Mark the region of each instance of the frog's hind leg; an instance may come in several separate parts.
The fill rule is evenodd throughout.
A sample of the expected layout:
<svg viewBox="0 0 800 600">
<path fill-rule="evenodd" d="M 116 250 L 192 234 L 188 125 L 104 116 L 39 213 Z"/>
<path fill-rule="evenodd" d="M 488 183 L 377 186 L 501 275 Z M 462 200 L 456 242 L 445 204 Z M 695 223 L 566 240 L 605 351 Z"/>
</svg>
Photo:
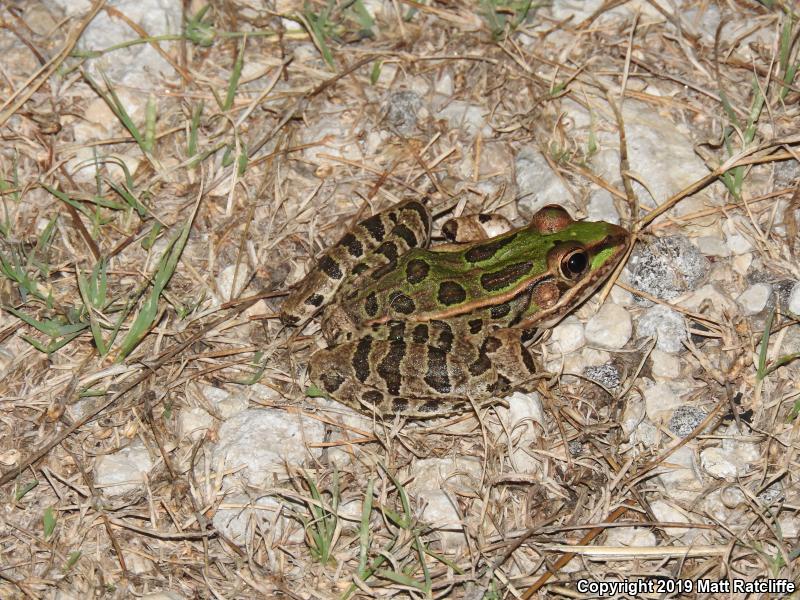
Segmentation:
<svg viewBox="0 0 800 600">
<path fill-rule="evenodd" d="M 299 325 L 307 321 L 323 306 L 329 303 L 343 283 L 353 275 L 390 262 L 412 247 L 427 246 L 430 239 L 431 216 L 421 200 L 406 200 L 357 223 L 335 245 L 322 255 L 315 266 L 297 285 L 285 300 L 281 309 L 281 320 L 288 325 Z"/>
<path fill-rule="evenodd" d="M 374 339 L 369 336 L 316 352 L 309 362 L 309 378 L 335 400 L 362 412 L 375 412 L 386 417 L 398 415 L 420 418 L 470 411 L 474 402 L 483 405 L 488 399 L 506 396 L 515 383 L 536 376 L 536 365 L 528 350 L 523 346 L 518 330 L 499 330 L 482 337 L 456 337 L 450 346 L 416 342 L 403 339 Z"/>
</svg>

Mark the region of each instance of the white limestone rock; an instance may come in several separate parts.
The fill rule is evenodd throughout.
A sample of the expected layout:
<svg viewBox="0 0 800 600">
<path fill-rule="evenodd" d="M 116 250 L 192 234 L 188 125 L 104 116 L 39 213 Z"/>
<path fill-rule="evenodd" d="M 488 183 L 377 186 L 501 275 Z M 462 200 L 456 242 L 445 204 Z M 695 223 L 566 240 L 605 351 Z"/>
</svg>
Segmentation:
<svg viewBox="0 0 800 600">
<path fill-rule="evenodd" d="M 276 409 L 248 409 L 228 419 L 219 429 L 219 441 L 214 451 L 214 460 L 224 462 L 225 468 L 234 469 L 243 468 L 236 473 L 237 477 L 242 477 L 252 485 L 261 485 L 265 482 L 273 482 L 273 475 L 285 478 L 287 464 L 291 467 L 300 467 L 311 457 L 319 457 L 321 449 L 308 447 L 308 442 L 317 442 L 323 439 L 324 427 L 318 420 Z"/>
<path fill-rule="evenodd" d="M 549 341 L 553 345 L 553 349 L 557 352 L 569 353 L 579 349 L 585 345 L 584 326 L 577 318 L 571 315 L 562 320 L 556 327 L 552 329 L 551 336 Z"/>
<path fill-rule="evenodd" d="M 571 200 L 571 195 L 565 186 L 562 180 L 551 168 L 548 162 L 538 149 L 531 147 L 524 147 L 518 154 L 515 161 L 515 167 L 518 201 L 517 208 L 523 219 L 529 220 L 537 211 L 546 205 L 553 203 L 555 199 L 571 213 L 575 213 L 575 208 Z"/>
<path fill-rule="evenodd" d="M 656 348 L 665 353 L 680 353 L 683 349 L 683 342 L 688 339 L 688 335 L 685 320 L 682 314 L 663 305 L 658 304 L 651 307 L 640 316 L 636 324 L 637 336 L 641 338 L 657 336 Z"/>
<path fill-rule="evenodd" d="M 603 348 L 616 349 L 623 348 L 630 338 L 632 333 L 632 322 L 629 313 L 623 308 L 611 303 L 605 303 L 595 315 L 590 319 L 585 328 L 585 335 L 588 343 Z"/>
<path fill-rule="evenodd" d="M 741 307 L 743 311 L 746 315 L 754 315 L 759 313 L 766 308 L 769 299 L 772 293 L 772 286 L 765 283 L 755 283 L 749 287 L 737 297 L 737 302 Z"/>
<path fill-rule="evenodd" d="M 97 458 L 95 464 L 95 485 L 106 496 L 112 497 L 126 494 L 141 487 L 153 466 L 153 462 L 147 449 L 141 442 L 137 440 L 115 453 L 103 455 Z"/>
</svg>

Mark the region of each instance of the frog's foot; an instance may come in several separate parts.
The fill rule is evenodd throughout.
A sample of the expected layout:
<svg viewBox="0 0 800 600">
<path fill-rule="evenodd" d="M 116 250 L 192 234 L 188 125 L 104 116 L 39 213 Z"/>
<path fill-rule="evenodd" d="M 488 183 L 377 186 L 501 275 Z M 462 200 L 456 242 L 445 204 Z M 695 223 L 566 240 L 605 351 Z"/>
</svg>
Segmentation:
<svg viewBox="0 0 800 600">
<path fill-rule="evenodd" d="M 340 304 L 332 304 L 326 307 L 322 315 L 320 327 L 323 335 L 329 346 L 352 339 L 359 329 L 359 325 L 355 321 L 351 314 Z"/>
<path fill-rule="evenodd" d="M 492 213 L 478 213 L 449 219 L 442 225 L 442 233 L 450 242 L 461 243 L 484 240 L 500 235 L 509 231 L 513 228 L 510 222 L 503 215 Z"/>
</svg>

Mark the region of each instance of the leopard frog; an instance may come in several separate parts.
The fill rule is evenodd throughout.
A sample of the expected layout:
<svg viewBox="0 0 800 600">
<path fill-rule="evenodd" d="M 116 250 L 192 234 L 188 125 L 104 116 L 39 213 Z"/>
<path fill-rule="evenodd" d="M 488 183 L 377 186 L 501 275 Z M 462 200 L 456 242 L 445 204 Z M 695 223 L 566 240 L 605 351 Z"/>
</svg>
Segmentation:
<svg viewBox="0 0 800 600">
<path fill-rule="evenodd" d="M 499 398 L 536 374 L 538 368 L 525 342 L 554 324 L 593 293 L 624 256 L 631 237 L 624 228 L 605 222 L 574 221 L 562 207 L 550 205 L 537 212 L 528 225 L 485 240 L 429 248 L 432 216 L 422 200 L 407 200 L 354 225 L 318 262 L 285 300 L 280 317 L 286 325 L 302 325 L 322 309 L 321 329 L 329 347 L 313 353 L 308 368 L 310 380 L 336 400 L 355 409 L 387 416 L 428 417 L 470 410 L 471 405 Z M 442 230 L 454 230 L 448 222 Z"/>
</svg>

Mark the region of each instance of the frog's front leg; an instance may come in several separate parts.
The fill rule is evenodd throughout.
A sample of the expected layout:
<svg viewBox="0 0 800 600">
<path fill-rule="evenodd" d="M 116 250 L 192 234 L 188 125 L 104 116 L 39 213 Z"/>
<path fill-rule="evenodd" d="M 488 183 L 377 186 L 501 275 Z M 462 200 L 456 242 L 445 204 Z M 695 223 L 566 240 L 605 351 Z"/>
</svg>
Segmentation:
<svg viewBox="0 0 800 600">
<path fill-rule="evenodd" d="M 283 303 L 281 310 L 281 320 L 288 325 L 300 325 L 313 316 L 320 308 L 329 303 L 345 281 L 378 265 L 389 263 L 413 247 L 426 247 L 430 242 L 431 214 L 420 200 L 407 200 L 363 220 L 350 229 L 332 248 L 322 255 L 316 265 L 296 286 Z"/>
<path fill-rule="evenodd" d="M 407 339 L 375 339 L 370 335 L 314 353 L 309 364 L 309 378 L 335 400 L 362 412 L 374 412 L 387 418 L 397 415 L 421 418 L 469 411 L 473 401 L 481 405 L 487 400 L 504 396 L 516 384 L 534 377 L 537 370 L 532 356 L 522 343 L 519 330 L 506 329 L 493 332 L 483 337 L 458 336 L 445 342 Z"/>
</svg>

